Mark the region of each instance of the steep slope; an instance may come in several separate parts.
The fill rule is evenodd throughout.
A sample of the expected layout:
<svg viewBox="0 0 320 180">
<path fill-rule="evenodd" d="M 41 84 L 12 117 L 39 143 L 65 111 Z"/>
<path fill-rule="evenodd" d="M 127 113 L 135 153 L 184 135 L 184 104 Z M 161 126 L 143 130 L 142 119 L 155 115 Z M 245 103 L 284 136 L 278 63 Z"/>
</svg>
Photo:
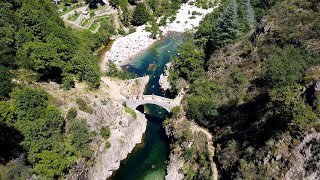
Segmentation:
<svg viewBox="0 0 320 180">
<path fill-rule="evenodd" d="M 223 3 L 219 11 L 208 15 L 199 28 L 197 33 L 182 45 L 178 51 L 180 56 L 174 58 L 171 73 L 171 80 L 173 87 L 178 88 L 190 86 L 185 102 L 186 117 L 210 129 L 216 149 L 215 161 L 218 167 L 218 171 L 221 179 L 263 179 L 267 178 L 284 179 L 303 179 L 307 178 L 316 179 L 319 175 L 319 153 L 317 149 L 319 142 L 318 138 L 319 130 L 318 88 L 320 58 L 319 49 L 320 38 L 319 29 L 319 12 L 320 2 L 311 0 L 305 1 L 267 1 L 263 0 L 251 1 L 256 23 L 252 28 L 245 28 L 250 19 L 248 15 L 242 14 L 250 14 L 248 1 L 240 1 L 230 0 Z M 196 175 L 189 179 L 195 179 Z"/>
</svg>

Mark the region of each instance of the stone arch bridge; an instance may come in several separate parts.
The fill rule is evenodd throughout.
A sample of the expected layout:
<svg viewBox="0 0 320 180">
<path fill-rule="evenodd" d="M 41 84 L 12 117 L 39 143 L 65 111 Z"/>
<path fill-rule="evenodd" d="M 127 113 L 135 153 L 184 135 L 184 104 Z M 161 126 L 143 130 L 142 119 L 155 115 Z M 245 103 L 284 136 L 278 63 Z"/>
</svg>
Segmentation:
<svg viewBox="0 0 320 180">
<path fill-rule="evenodd" d="M 173 108 L 180 105 L 181 103 L 182 97 L 183 97 L 181 93 L 179 93 L 175 99 L 171 99 L 155 95 L 146 95 L 135 97 L 127 97 L 124 101 L 128 107 L 129 107 L 132 109 L 136 109 L 139 105 L 150 104 L 154 104 L 162 107 L 168 111 L 169 112 L 171 112 L 172 108 Z"/>
</svg>

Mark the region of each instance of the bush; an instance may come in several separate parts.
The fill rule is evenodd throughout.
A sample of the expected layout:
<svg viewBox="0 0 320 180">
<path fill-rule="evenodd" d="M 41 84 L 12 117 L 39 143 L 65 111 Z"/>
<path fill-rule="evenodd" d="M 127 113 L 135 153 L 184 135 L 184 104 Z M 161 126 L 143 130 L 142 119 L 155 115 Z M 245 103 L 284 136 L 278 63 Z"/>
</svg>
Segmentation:
<svg viewBox="0 0 320 180">
<path fill-rule="evenodd" d="M 180 112 L 180 106 L 177 106 L 172 109 L 172 114 L 174 118 L 177 118 Z"/>
<path fill-rule="evenodd" d="M 63 77 L 62 81 L 62 85 L 61 86 L 63 89 L 68 90 L 75 87 L 75 82 L 72 76 L 73 75 L 66 75 L 68 76 Z"/>
<path fill-rule="evenodd" d="M 106 149 L 109 149 L 111 146 L 110 142 L 108 141 L 106 141 L 105 144 Z"/>
<path fill-rule="evenodd" d="M 76 100 L 76 102 L 78 105 L 80 110 L 88 113 L 91 114 L 94 112 L 93 108 L 86 104 L 86 103 L 82 98 L 78 97 Z"/>
<path fill-rule="evenodd" d="M 90 142 L 92 137 L 92 133 L 89 132 L 86 121 L 85 119 L 73 119 L 69 124 L 71 132 L 70 136 L 71 144 L 80 152 L 82 156 L 90 157 L 92 153 L 92 151 L 89 146 L 89 142 Z"/>
<path fill-rule="evenodd" d="M 131 114 L 136 120 L 137 116 L 136 112 L 132 109 L 128 107 L 125 106 L 124 109 L 125 107 L 125 112 L 129 113 L 130 114 Z"/>
<path fill-rule="evenodd" d="M 131 27 L 130 29 L 129 27 L 129 34 L 136 32 L 136 28 L 135 27 Z"/>
<path fill-rule="evenodd" d="M 110 137 L 111 131 L 110 133 L 110 128 L 107 126 L 103 126 L 100 131 L 100 134 L 104 139 L 108 139 Z"/>
<path fill-rule="evenodd" d="M 200 15 L 202 14 L 196 11 L 192 11 L 192 15 Z"/>
<path fill-rule="evenodd" d="M 80 106 L 85 106 L 88 104 L 84 101 L 86 100 L 84 100 L 80 97 L 76 98 L 76 103 Z"/>
<path fill-rule="evenodd" d="M 269 61 L 267 61 L 262 78 L 264 81 L 265 85 L 272 87 L 280 87 L 294 84 L 300 80 L 306 67 L 311 65 L 311 57 L 303 51 L 293 48 L 289 48 L 280 53 L 273 55 Z"/>
<path fill-rule="evenodd" d="M 121 28 L 122 29 L 118 29 L 118 33 L 123 36 L 126 35 L 125 31 Z"/>
<path fill-rule="evenodd" d="M 67 120 L 71 120 L 75 118 L 76 118 L 77 114 L 77 109 L 74 107 L 73 107 L 69 109 L 66 116 Z"/>
</svg>

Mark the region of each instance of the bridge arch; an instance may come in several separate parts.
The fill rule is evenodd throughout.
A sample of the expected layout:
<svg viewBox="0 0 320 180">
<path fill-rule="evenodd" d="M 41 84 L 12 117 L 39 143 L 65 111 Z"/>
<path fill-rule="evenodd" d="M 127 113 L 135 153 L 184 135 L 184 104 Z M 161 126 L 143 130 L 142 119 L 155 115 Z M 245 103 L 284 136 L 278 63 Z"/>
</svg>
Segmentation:
<svg viewBox="0 0 320 180">
<path fill-rule="evenodd" d="M 136 109 L 138 106 L 148 104 L 152 104 L 157 105 L 164 108 L 165 109 L 169 112 L 171 112 L 172 108 L 179 105 L 180 101 L 179 103 L 174 100 L 176 99 L 171 99 L 159 96 L 153 95 L 155 96 L 149 95 L 142 95 L 144 96 L 133 98 L 135 97 L 128 97 L 125 101 L 127 106 L 131 108 L 132 109 Z"/>
</svg>

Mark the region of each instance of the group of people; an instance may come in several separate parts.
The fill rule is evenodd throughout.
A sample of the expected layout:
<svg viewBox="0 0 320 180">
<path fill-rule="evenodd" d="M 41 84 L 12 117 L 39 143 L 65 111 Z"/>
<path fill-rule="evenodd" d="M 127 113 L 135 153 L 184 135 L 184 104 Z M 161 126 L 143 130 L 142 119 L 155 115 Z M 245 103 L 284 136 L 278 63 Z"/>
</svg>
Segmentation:
<svg viewBox="0 0 320 180">
<path fill-rule="evenodd" d="M 120 63 L 125 61 L 132 60 L 132 57 L 140 53 L 147 48 L 152 44 L 154 40 L 149 37 L 149 33 L 147 32 L 136 32 L 120 38 L 115 41 L 112 46 L 111 50 L 107 52 L 106 57 L 107 59 L 112 61 L 115 63 Z"/>
</svg>

